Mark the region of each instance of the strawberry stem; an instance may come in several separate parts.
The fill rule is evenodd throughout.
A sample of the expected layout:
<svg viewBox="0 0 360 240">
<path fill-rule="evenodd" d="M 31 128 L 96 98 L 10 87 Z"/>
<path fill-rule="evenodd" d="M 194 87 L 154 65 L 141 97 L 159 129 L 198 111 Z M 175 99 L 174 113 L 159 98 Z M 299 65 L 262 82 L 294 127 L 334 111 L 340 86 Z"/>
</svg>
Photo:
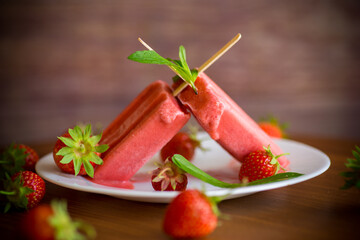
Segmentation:
<svg viewBox="0 0 360 240">
<path fill-rule="evenodd" d="M 0 191 L 0 194 L 11 196 L 9 195 L 14 195 L 18 192 L 16 191 Z"/>
</svg>

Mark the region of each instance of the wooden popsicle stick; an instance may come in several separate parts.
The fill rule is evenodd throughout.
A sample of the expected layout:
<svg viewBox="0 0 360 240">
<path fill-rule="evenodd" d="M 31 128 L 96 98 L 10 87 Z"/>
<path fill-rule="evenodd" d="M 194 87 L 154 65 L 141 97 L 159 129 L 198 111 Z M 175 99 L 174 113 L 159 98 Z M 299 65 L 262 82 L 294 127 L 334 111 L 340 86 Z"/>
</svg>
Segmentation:
<svg viewBox="0 0 360 240">
<path fill-rule="evenodd" d="M 226 44 L 217 52 L 207 60 L 204 64 L 199 67 L 198 71 L 199 73 L 203 72 L 208 68 L 218 59 L 224 54 L 236 43 L 241 39 L 241 35 L 239 32 L 237 35 Z M 184 81 L 182 84 L 173 91 L 173 96 L 176 96 L 188 86 L 188 83 Z"/>
<path fill-rule="evenodd" d="M 139 37 L 138 40 L 141 44 L 147 48 L 148 50 L 153 51 L 153 49 L 147 44 Z"/>
</svg>

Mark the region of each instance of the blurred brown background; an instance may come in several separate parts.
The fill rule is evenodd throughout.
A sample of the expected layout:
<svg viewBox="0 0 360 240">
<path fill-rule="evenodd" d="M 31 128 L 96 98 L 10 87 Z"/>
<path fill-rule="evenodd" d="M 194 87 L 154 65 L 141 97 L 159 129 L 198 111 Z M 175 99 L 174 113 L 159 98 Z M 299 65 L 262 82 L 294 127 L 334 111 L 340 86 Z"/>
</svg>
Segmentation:
<svg viewBox="0 0 360 240">
<path fill-rule="evenodd" d="M 234 47 L 208 70 L 207 74 L 215 81 L 241 106 L 256 120 L 270 113 L 278 117 L 281 121 L 290 123 L 289 133 L 308 136 L 321 136 L 335 138 L 360 138 L 360 30 L 360 5 L 358 1 L 305 1 L 301 0 L 291 1 L 280 0 L 276 1 L 259 0 L 247 1 L 230 0 L 172 1 L 149 0 L 131 1 L 72 1 L 10 1 L 1 3 L 0 16 L 1 21 L 0 52 L 0 107 L 0 143 L 53 141 L 66 128 L 80 121 L 107 124 L 148 84 L 154 80 L 161 79 L 171 82 L 172 73 L 164 66 L 138 64 L 125 59 L 135 51 L 144 49 L 136 39 L 140 36 L 163 56 L 177 58 L 179 44 L 186 47 L 189 65 L 193 67 L 199 66 L 240 31 L 243 37 Z"/>
</svg>

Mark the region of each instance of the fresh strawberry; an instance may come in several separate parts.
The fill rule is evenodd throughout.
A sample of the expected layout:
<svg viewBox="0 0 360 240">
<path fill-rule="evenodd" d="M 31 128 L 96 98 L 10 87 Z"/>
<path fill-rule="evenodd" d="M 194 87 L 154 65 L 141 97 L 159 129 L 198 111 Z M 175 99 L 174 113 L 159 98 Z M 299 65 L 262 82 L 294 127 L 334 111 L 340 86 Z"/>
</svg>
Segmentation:
<svg viewBox="0 0 360 240">
<path fill-rule="evenodd" d="M 184 132 L 179 132 L 161 149 L 160 154 L 162 160 L 164 161 L 169 158 L 170 159 L 175 154 L 179 154 L 183 156 L 190 161 L 193 157 L 195 152 L 195 149 L 200 146 L 200 142 L 195 138 L 191 135 L 188 134 Z"/>
<path fill-rule="evenodd" d="M 177 167 L 173 162 L 168 159 L 164 162 L 164 163 L 159 165 L 159 168 L 158 168 L 152 172 L 152 180 L 151 182 L 154 189 L 154 190 L 159 191 L 183 191 L 186 189 L 188 181 L 187 176 L 186 176 L 184 171 Z"/>
<path fill-rule="evenodd" d="M 287 154 L 283 154 L 275 156 L 271 151 L 270 146 L 266 147 L 268 148 L 264 147 L 264 150 L 260 150 L 249 153 L 244 159 L 240 168 L 239 177 L 240 181 L 248 181 L 250 182 L 256 180 L 261 179 L 272 176 L 278 172 L 281 167 L 277 159 L 282 156 Z"/>
<path fill-rule="evenodd" d="M 216 204 L 218 201 L 214 198 L 209 198 L 204 194 L 197 190 L 187 190 L 182 192 L 176 197 L 173 200 L 167 207 L 163 223 L 164 232 L 174 238 L 193 238 L 206 236 L 215 230 L 218 220 L 218 210 Z"/>
<path fill-rule="evenodd" d="M 51 205 L 47 204 L 43 204 L 36 207 L 27 212 L 21 222 L 22 234 L 26 239 L 35 240 L 42 240 L 65 239 L 71 240 L 80 239 L 92 239 L 95 237 L 96 233 L 93 227 L 83 222 L 79 221 L 73 221 L 70 216 L 67 210 L 67 205 L 65 201 L 58 201 L 52 200 Z"/>
<path fill-rule="evenodd" d="M 16 208 L 29 209 L 35 207 L 41 201 L 44 196 L 45 192 L 45 182 L 40 176 L 33 172 L 29 171 L 21 171 L 12 176 L 11 179 L 7 174 L 7 178 L 4 182 L 4 186 L 5 190 L 0 191 L 1 194 L 6 195 L 8 202 L 5 208 L 5 213 L 10 209 L 11 205 L 15 206 Z"/>
<path fill-rule="evenodd" d="M 16 144 L 12 144 L 9 146 L 0 153 L 0 178 L 5 180 L 5 173 L 11 176 L 16 173 L 23 170 L 35 171 L 35 165 L 39 158 L 38 153 L 30 147 L 26 145 L 22 144 L 14 145 Z"/>
<path fill-rule="evenodd" d="M 269 136 L 277 138 L 282 138 L 286 137 L 285 130 L 287 128 L 287 124 L 280 124 L 278 120 L 275 118 L 271 116 L 266 119 L 264 119 L 258 123 L 258 124 L 262 130 L 266 132 Z"/>
<path fill-rule="evenodd" d="M 20 149 L 25 149 L 24 153 L 26 154 L 25 163 L 26 164 L 22 167 L 26 170 L 33 171 L 35 171 L 35 166 L 38 161 L 39 161 L 39 157 L 36 151 L 32 148 L 24 144 L 19 144 L 14 146 Z"/>
<path fill-rule="evenodd" d="M 100 153 L 104 152 L 108 149 L 108 145 L 98 145 L 101 138 L 101 134 L 93 136 L 91 136 L 91 126 L 92 125 L 88 124 L 83 132 L 79 126 L 75 126 L 74 129 L 70 129 L 60 137 L 58 139 L 54 146 L 53 153 L 54 160 L 56 164 L 62 171 L 73 174 L 78 175 L 87 175 L 93 178 L 94 172 L 94 168 L 96 165 L 100 165 L 104 162 L 100 157 Z"/>
</svg>

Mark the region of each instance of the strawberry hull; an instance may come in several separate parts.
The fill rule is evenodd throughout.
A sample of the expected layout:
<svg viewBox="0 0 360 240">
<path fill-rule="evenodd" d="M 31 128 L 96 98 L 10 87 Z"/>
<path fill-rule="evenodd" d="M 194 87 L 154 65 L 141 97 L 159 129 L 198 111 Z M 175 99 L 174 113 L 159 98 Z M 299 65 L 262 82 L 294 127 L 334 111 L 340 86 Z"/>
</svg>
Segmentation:
<svg viewBox="0 0 360 240">
<path fill-rule="evenodd" d="M 237 160 L 241 162 L 250 152 L 258 150 L 263 150 L 263 146 L 267 147 L 269 144 L 274 155 L 278 155 L 283 153 L 282 151 L 264 131 L 259 127 L 257 123 L 244 112 L 228 95 L 205 74 L 201 72 L 195 82 L 198 91 L 197 96 L 189 86 L 178 95 L 180 102 L 190 110 L 204 130 Z M 282 167 L 286 168 L 289 163 L 288 159 L 283 156 L 278 159 Z"/>
<path fill-rule="evenodd" d="M 104 161 L 103 165 L 97 167 L 94 176 L 93 181 L 99 184 L 118 187 L 123 187 L 138 170 L 168 142 L 187 122 L 191 115 L 182 107 L 172 95 L 170 87 L 164 81 L 155 81 L 140 93 L 138 97 L 104 130 L 102 139 L 100 143 L 109 145 L 109 150 L 102 155 Z"/>
</svg>

